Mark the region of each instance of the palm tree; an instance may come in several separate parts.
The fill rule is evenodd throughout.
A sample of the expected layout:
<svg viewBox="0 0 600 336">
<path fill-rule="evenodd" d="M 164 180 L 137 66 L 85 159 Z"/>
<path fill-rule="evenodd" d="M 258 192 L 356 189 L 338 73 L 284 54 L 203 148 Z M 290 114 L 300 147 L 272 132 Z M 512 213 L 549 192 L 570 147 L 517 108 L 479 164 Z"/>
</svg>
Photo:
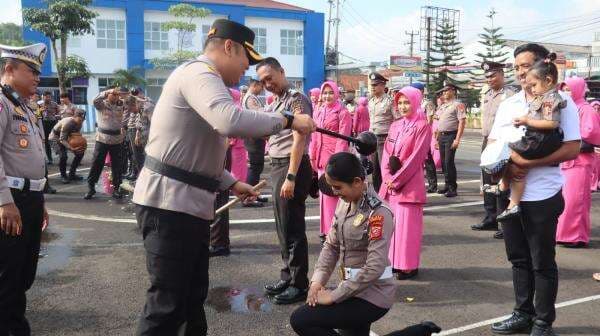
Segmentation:
<svg viewBox="0 0 600 336">
<path fill-rule="evenodd" d="M 132 89 L 133 88 L 146 85 L 146 81 L 143 76 L 143 69 L 137 66 L 129 69 L 119 69 L 114 71 L 114 81 L 115 85 L 124 87 Z"/>
</svg>

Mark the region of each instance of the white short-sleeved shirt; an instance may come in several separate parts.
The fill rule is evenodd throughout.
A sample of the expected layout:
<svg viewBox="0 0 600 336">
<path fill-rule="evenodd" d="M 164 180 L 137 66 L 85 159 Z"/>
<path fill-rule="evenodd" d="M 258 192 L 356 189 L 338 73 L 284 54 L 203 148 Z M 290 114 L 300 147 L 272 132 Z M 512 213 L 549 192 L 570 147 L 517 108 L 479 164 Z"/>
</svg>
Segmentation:
<svg viewBox="0 0 600 336">
<path fill-rule="evenodd" d="M 560 191 L 564 183 L 564 179 L 558 167 L 546 166 L 548 167 L 538 167 L 530 169 L 525 179 L 526 185 L 522 201 L 538 201 L 550 198 Z M 502 102 L 499 106 L 493 126 L 489 136 L 490 139 L 501 139 L 503 134 L 511 134 L 510 130 L 514 127 L 512 123 L 514 118 L 526 115 L 528 113 L 529 105 L 525 98 L 525 94 L 523 90 Z M 567 101 L 567 106 L 561 110 L 560 127 L 563 130 L 564 136 L 563 142 L 581 140 L 580 134 L 579 117 L 577 108 L 570 96 L 560 91 L 560 95 Z"/>
</svg>

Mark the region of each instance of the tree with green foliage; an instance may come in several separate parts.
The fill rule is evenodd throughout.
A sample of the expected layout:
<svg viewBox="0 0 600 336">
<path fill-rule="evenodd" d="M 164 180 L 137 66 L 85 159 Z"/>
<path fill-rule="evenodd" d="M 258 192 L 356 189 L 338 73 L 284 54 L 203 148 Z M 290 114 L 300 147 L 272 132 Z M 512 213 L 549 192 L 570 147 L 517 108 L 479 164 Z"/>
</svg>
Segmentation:
<svg viewBox="0 0 600 336">
<path fill-rule="evenodd" d="M 474 84 L 482 83 L 485 81 L 482 68 L 481 67 L 482 63 L 489 61 L 504 63 L 509 59 L 509 53 L 506 49 L 507 45 L 502 33 L 500 32 L 503 27 L 494 27 L 494 16 L 498 13 L 492 8 L 486 17 L 490 19 L 490 27 L 484 27 L 484 33 L 478 34 L 480 38 L 479 43 L 485 47 L 485 52 L 481 52 L 476 54 L 477 59 L 474 61 L 479 65 L 477 69 L 471 72 L 472 78 Z M 510 71 L 505 71 L 505 76 L 510 77 L 511 73 Z"/>
<path fill-rule="evenodd" d="M 125 87 L 131 89 L 141 86 L 146 86 L 146 81 L 143 76 L 143 68 L 135 66 L 129 69 L 119 69 L 114 72 L 114 85 Z"/>
<path fill-rule="evenodd" d="M 194 20 L 210 15 L 210 10 L 193 6 L 189 4 L 179 4 L 170 6 L 168 11 L 170 15 L 174 16 L 177 20 L 170 21 L 163 24 L 162 29 L 169 30 L 177 30 L 177 42 L 176 51 L 164 57 L 152 59 L 151 62 L 156 68 L 169 69 L 173 68 L 199 55 L 199 53 L 191 50 L 187 50 L 185 43 L 190 35 L 196 31 L 197 27 Z"/>
<path fill-rule="evenodd" d="M 25 42 L 22 35 L 22 27 L 16 24 L 12 23 L 0 23 L 0 44 L 8 45 L 13 46 L 24 46 Z"/>
<path fill-rule="evenodd" d="M 23 9 L 23 16 L 24 22 L 34 30 L 39 31 L 50 39 L 57 70 L 60 92 L 62 93 L 66 92 L 67 85 L 74 76 L 79 76 L 85 74 L 87 67 L 85 60 L 79 57 L 67 55 L 67 41 L 70 36 L 93 34 L 92 24 L 94 19 L 99 15 L 87 7 L 92 4 L 92 0 L 48 0 L 48 8 L 27 8 Z M 57 44 L 60 44 L 60 52 L 59 54 Z"/>
</svg>

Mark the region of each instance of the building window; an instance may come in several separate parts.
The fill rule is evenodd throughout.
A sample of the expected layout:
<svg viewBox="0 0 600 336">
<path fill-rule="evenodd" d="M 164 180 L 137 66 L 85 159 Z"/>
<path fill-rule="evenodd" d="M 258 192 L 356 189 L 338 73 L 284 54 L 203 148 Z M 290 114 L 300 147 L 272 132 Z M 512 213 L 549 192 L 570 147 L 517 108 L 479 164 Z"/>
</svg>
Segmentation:
<svg viewBox="0 0 600 336">
<path fill-rule="evenodd" d="M 258 53 L 265 54 L 267 53 L 267 49 L 266 28 L 250 28 L 255 32 L 254 48 Z"/>
<path fill-rule="evenodd" d="M 168 32 L 165 27 L 164 23 L 154 22 L 144 22 L 144 50 L 169 50 L 168 36 Z"/>
<path fill-rule="evenodd" d="M 117 49 L 125 49 L 125 21 L 121 20 L 110 20 L 98 19 L 96 22 L 96 30 L 97 46 L 98 48 Z"/>
<path fill-rule="evenodd" d="M 73 87 L 72 90 L 71 95 L 72 99 L 72 103 L 76 105 L 87 105 L 87 87 Z"/>
<path fill-rule="evenodd" d="M 98 82 L 99 92 L 105 91 L 108 88 L 114 86 L 115 82 L 114 78 L 112 78 L 100 77 L 99 79 L 98 77 Z"/>
<path fill-rule="evenodd" d="M 146 80 L 146 95 L 156 102 L 159 98 L 161 94 L 164 83 L 165 85 L 166 79 L 162 78 L 149 78 L 147 79 Z"/>
<path fill-rule="evenodd" d="M 280 30 L 281 42 L 281 55 L 303 55 L 303 32 L 296 30 Z"/>
<path fill-rule="evenodd" d="M 288 78 L 288 82 L 289 82 L 291 88 L 299 91 L 301 92 L 305 91 L 303 89 L 303 79 L 299 78 Z"/>
</svg>

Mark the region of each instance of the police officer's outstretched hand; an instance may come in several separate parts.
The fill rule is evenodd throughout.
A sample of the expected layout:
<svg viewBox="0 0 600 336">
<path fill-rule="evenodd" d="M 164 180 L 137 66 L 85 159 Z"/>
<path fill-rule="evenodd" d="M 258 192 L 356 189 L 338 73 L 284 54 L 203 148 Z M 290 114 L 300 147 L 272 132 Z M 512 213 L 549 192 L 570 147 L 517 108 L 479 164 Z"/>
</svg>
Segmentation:
<svg viewBox="0 0 600 336">
<path fill-rule="evenodd" d="M 306 302 L 308 305 L 313 307 L 317 305 L 318 301 L 318 292 L 323 289 L 323 286 L 317 282 L 312 282 L 310 285 L 307 297 L 307 301 Z"/>
<path fill-rule="evenodd" d="M 295 114 L 294 117 L 291 128 L 296 131 L 304 135 L 312 133 L 316 130 L 316 124 L 312 118 L 308 115 L 304 114 Z"/>
<path fill-rule="evenodd" d="M 256 198 L 259 194 L 259 192 L 254 190 L 252 186 L 243 182 L 237 181 L 231 188 L 232 191 L 236 196 L 240 197 L 242 201 L 251 200 L 256 199 Z"/>
<path fill-rule="evenodd" d="M 0 229 L 5 232 L 6 235 L 12 236 L 16 236 L 21 234 L 22 230 L 22 223 L 19 209 L 18 209 L 14 203 L 11 203 L 0 206 Z"/>
</svg>

